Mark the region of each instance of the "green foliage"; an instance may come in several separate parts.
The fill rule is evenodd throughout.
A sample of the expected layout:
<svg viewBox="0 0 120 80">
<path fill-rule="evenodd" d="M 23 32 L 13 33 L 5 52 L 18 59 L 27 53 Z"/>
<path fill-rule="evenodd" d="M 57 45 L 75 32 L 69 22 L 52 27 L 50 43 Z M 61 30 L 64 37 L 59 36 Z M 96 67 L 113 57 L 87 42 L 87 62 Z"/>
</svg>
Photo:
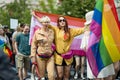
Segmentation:
<svg viewBox="0 0 120 80">
<path fill-rule="evenodd" d="M 25 2 L 25 0 L 19 0 L 19 2 L 18 2 L 15 0 L 14 2 L 6 5 L 5 9 L 2 9 L 1 7 L 0 11 L 1 9 L 0 13 L 1 11 L 0 15 L 1 13 L 0 19 L 3 19 L 1 20 L 0 21 L 0 23 L 4 25 L 10 25 L 10 18 L 18 19 L 19 23 L 28 23 L 29 25 L 30 21 L 30 15 L 31 17 L 30 12 L 30 11 L 27 6 L 28 6 Z"/>
<path fill-rule="evenodd" d="M 39 3 L 40 8 L 38 10 L 42 12 L 55 13 L 56 13 L 57 10 L 55 6 L 56 2 L 55 4 L 55 0 L 40 0 Z"/>
<path fill-rule="evenodd" d="M 39 0 L 39 6 L 41 7 L 35 9 L 38 10 L 42 12 L 53 13 L 55 14 L 66 15 L 75 17 L 84 18 L 86 12 L 87 12 L 94 9 L 95 3 L 96 0 L 62 0 L 61 4 L 56 4 L 56 0 Z M 19 0 L 16 0 L 12 3 L 8 4 L 6 4 L 4 8 L 0 8 L 0 23 L 4 25 L 8 25 L 9 27 L 10 23 L 10 18 L 18 19 L 19 23 L 28 23 L 29 25 L 31 17 L 30 12 L 30 8 L 29 10 L 27 3 L 26 5 L 26 1 L 29 1 L 27 0 L 20 0 L 18 1 L 20 2 L 16 2 Z M 28 0 L 30 1 L 32 0 Z"/>
<path fill-rule="evenodd" d="M 6 11 L 1 8 L 0 9 L 0 24 L 3 24 L 1 25 L 5 24 L 9 25 L 9 21 L 8 18 L 10 18 L 7 10 Z"/>
<path fill-rule="evenodd" d="M 59 14 L 62 15 L 66 15 L 75 17 L 84 18 L 85 17 L 85 13 L 89 11 L 94 9 L 95 4 L 96 0 L 62 0 L 61 4 L 57 4 L 56 5 L 55 0 L 41 0 L 40 2 L 39 0 L 40 7 L 41 8 L 37 10 L 44 12 Z"/>
<path fill-rule="evenodd" d="M 95 0 L 63 0 L 61 4 L 58 8 L 58 14 L 66 15 L 75 17 L 84 18 L 86 12 L 87 12 L 94 9 L 95 4 Z"/>
</svg>

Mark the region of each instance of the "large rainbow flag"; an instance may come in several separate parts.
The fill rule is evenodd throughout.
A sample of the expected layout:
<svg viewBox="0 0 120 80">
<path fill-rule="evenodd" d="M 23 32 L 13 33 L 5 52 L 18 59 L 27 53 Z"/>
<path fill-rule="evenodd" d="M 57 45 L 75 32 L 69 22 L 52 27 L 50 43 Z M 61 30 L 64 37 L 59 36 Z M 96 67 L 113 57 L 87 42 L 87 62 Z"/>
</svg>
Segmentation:
<svg viewBox="0 0 120 80">
<path fill-rule="evenodd" d="M 65 16 L 67 19 L 69 26 L 69 28 L 77 28 L 84 27 L 84 25 L 85 19 L 82 19 L 73 17 Z M 85 54 L 83 50 L 80 49 L 80 47 L 82 35 L 80 35 L 76 37 L 75 38 L 73 41 L 72 45 L 71 46 L 71 51 L 72 49 L 74 53 L 77 53 L 83 55 Z M 35 11 L 35 14 L 39 17 L 41 18 L 43 16 L 48 16 L 51 20 L 50 24 L 56 27 L 57 25 L 57 19 L 60 15 L 55 14 L 45 13 L 37 11 Z M 34 34 L 34 33 L 39 27 L 43 27 L 42 26 L 35 17 L 32 16 L 31 21 L 30 35 L 29 44 L 31 44 L 32 38 Z"/>
<path fill-rule="evenodd" d="M 89 64 L 93 74 L 97 77 L 99 73 L 102 69 L 116 61 L 120 60 L 120 35 L 119 37 L 120 33 L 120 22 L 118 21 L 118 17 L 115 6 L 114 1 L 115 0 L 97 0 L 97 1 L 94 11 L 93 19 L 91 24 L 90 27 L 91 32 L 88 45 L 87 56 Z"/>
</svg>

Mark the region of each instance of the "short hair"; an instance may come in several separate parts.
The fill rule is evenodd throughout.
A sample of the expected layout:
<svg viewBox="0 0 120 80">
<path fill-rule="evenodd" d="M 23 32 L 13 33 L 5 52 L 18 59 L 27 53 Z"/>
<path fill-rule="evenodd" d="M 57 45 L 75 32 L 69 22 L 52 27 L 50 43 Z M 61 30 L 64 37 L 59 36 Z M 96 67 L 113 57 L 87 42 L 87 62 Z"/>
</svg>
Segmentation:
<svg viewBox="0 0 120 80">
<path fill-rule="evenodd" d="M 20 31 L 20 27 L 18 26 L 17 25 L 16 31 L 20 32 L 18 31 Z"/>
<path fill-rule="evenodd" d="M 4 29 L 8 29 L 8 26 L 6 25 L 3 26 Z"/>
<path fill-rule="evenodd" d="M 20 23 L 20 27 L 23 27 L 24 29 L 25 24 L 24 23 Z"/>
<path fill-rule="evenodd" d="M 50 22 L 50 18 L 47 16 L 43 16 L 40 20 L 40 22 Z"/>
</svg>

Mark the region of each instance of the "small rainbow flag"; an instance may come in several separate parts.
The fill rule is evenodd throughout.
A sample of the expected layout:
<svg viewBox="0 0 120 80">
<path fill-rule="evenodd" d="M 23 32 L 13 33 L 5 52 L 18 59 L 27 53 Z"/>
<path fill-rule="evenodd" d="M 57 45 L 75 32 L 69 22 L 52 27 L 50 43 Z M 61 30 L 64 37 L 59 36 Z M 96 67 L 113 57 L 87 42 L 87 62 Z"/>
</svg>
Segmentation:
<svg viewBox="0 0 120 80">
<path fill-rule="evenodd" d="M 0 49 L 3 50 L 3 51 L 7 56 L 11 58 L 12 56 L 12 52 L 6 44 L 1 40 L 0 41 Z"/>
<path fill-rule="evenodd" d="M 115 6 L 114 1 L 115 0 L 97 0 L 96 6 L 95 6 L 93 18 L 92 22 L 90 26 L 90 30 L 91 30 L 90 36 L 88 44 L 88 48 L 86 56 L 87 56 L 90 67 L 94 75 L 97 77 L 97 76 L 102 69 L 107 66 L 119 60 L 120 60 L 120 35 L 119 37 L 120 33 L 120 22 L 118 21 L 118 17 Z"/>
</svg>

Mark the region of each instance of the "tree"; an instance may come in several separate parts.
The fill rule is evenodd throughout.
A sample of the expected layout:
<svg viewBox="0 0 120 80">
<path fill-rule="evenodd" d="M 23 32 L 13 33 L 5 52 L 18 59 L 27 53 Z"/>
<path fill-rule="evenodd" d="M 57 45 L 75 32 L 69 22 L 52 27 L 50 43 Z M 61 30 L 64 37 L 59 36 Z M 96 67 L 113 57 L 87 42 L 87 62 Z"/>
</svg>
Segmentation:
<svg viewBox="0 0 120 80">
<path fill-rule="evenodd" d="M 39 3 L 40 8 L 36 9 L 42 12 L 55 13 L 57 13 L 57 9 L 55 5 L 56 5 L 56 0 L 40 0 Z"/>
<path fill-rule="evenodd" d="M 83 18 L 85 17 L 85 13 L 87 13 L 89 11 L 94 9 L 95 4 L 96 0 L 59 0 L 60 2 L 60 4 L 56 4 L 56 1 L 55 3 L 56 0 L 41 0 L 40 2 L 39 0 L 40 9 L 37 10 L 44 12 L 53 13 L 57 14 L 70 16 L 74 17 Z"/>
<path fill-rule="evenodd" d="M 65 15 L 71 16 L 73 17 L 84 18 L 86 12 L 87 12 L 94 9 L 95 3 L 97 1 L 93 0 L 60 0 L 61 3 L 59 4 L 56 3 L 56 0 L 39 0 L 39 6 L 41 7 L 35 9 L 38 10 L 42 12 L 52 13 L 56 14 Z M 28 3 L 27 5 L 26 1 L 32 1 L 30 0 L 16 0 L 12 3 L 8 4 L 5 5 L 5 8 L 0 8 L 0 23 L 3 24 L 8 25 L 9 27 L 10 23 L 10 18 L 14 18 L 19 20 L 20 24 L 21 22 L 24 23 L 30 23 L 31 16 L 30 14 L 30 10 L 32 10 L 28 8 Z"/>
<path fill-rule="evenodd" d="M 19 0 L 19 3 L 18 0 L 13 1 L 15 2 L 6 5 L 4 10 L 3 8 L 0 9 L 1 11 L 0 12 L 1 16 L 0 17 L 2 20 L 0 20 L 0 22 L 1 24 L 10 25 L 10 18 L 19 19 L 17 20 L 21 23 L 30 23 L 30 17 L 31 19 L 30 10 L 28 7 L 28 6 L 25 1 L 27 0 Z"/>
<path fill-rule="evenodd" d="M 9 19 L 8 21 L 9 15 L 8 13 L 7 10 L 2 10 L 4 9 L 0 8 L 0 24 L 5 24 L 9 25 Z"/>
<path fill-rule="evenodd" d="M 66 15 L 75 17 L 84 18 L 85 17 L 85 13 L 94 9 L 95 3 L 97 1 L 93 0 L 64 0 L 60 3 L 62 4 L 58 7 L 58 14 Z"/>
</svg>

